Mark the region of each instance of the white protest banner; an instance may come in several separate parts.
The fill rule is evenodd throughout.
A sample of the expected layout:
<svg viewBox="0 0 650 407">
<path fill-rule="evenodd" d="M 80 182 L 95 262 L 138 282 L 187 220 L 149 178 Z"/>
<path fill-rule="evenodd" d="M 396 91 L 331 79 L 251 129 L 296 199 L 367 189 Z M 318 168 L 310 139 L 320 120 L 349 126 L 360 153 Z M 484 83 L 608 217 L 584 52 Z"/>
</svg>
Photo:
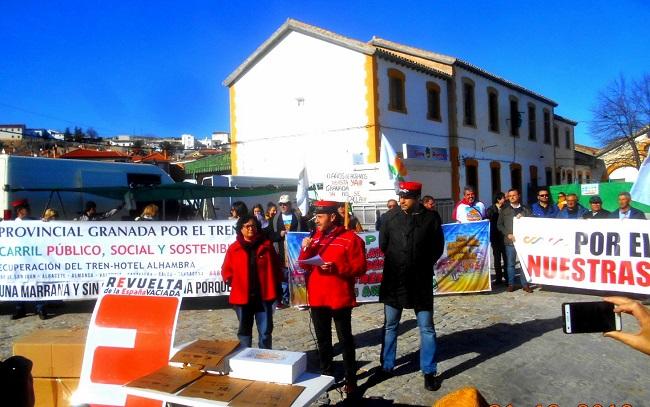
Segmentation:
<svg viewBox="0 0 650 407">
<path fill-rule="evenodd" d="M 558 219 L 522 218 L 514 220 L 515 245 L 522 269 L 530 281 L 535 284 L 549 285 L 609 291 L 618 291 L 650 295 L 650 222 L 643 220 L 621 219 Z"/>
<path fill-rule="evenodd" d="M 18 301 L 96 298 L 99 293 L 101 282 L 108 277 L 122 275 L 139 278 L 128 289 L 152 290 L 161 293 L 175 289 L 162 280 L 179 278 L 183 280 L 182 296 L 202 296 L 225 295 L 229 294 L 229 286 L 221 279 L 221 265 L 228 247 L 235 239 L 234 221 L 186 222 L 22 222 L 0 222 L 0 301 Z M 151 285 L 152 279 L 159 279 L 155 285 Z"/>
<path fill-rule="evenodd" d="M 323 192 L 319 194 L 322 199 L 342 202 L 359 203 L 363 203 L 367 201 L 367 192 L 370 185 L 368 175 L 369 174 L 355 171 L 336 171 L 326 173 L 323 185 Z"/>
</svg>

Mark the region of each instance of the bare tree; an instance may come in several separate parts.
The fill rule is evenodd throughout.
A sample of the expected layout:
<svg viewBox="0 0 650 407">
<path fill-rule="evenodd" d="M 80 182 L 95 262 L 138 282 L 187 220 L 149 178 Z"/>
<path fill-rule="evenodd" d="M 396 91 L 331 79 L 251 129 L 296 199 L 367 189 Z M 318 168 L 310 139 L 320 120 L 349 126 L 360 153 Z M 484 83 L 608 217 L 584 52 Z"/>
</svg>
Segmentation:
<svg viewBox="0 0 650 407">
<path fill-rule="evenodd" d="M 631 162 L 626 156 L 627 164 L 640 168 L 641 160 L 635 139 L 650 124 L 650 75 L 646 74 L 640 80 L 629 83 L 623 75 L 613 81 L 603 90 L 599 92 L 595 105 L 592 109 L 593 118 L 590 128 L 592 135 L 604 145 L 615 143 L 628 143 L 632 153 Z"/>
</svg>

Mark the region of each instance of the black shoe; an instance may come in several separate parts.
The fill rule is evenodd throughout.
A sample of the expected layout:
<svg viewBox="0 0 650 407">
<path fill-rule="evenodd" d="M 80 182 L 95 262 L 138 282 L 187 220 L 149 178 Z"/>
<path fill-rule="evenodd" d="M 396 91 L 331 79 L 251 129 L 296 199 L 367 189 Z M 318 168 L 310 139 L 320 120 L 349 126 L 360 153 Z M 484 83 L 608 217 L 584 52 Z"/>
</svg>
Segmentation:
<svg viewBox="0 0 650 407">
<path fill-rule="evenodd" d="M 42 309 L 41 309 L 37 311 L 38 316 L 40 320 L 46 320 L 48 317 L 46 310 Z"/>
<path fill-rule="evenodd" d="M 441 383 L 440 376 L 439 376 L 435 373 L 430 373 L 428 374 L 424 374 L 424 386 L 427 390 L 432 391 L 436 391 L 441 388 Z"/>
<path fill-rule="evenodd" d="M 25 317 L 26 315 L 25 311 L 17 311 L 12 315 L 11 319 L 13 320 L 17 320 Z"/>
</svg>

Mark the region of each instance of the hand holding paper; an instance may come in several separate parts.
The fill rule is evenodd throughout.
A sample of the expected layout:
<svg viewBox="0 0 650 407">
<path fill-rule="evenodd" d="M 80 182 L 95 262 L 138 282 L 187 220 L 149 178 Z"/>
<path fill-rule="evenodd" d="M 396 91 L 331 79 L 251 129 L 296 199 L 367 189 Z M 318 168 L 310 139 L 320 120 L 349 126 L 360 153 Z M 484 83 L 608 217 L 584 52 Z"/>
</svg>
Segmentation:
<svg viewBox="0 0 650 407">
<path fill-rule="evenodd" d="M 302 264 L 300 265 L 306 265 L 321 266 L 325 264 L 325 263 L 321 256 L 317 255 L 310 258 L 298 261 Z"/>
</svg>

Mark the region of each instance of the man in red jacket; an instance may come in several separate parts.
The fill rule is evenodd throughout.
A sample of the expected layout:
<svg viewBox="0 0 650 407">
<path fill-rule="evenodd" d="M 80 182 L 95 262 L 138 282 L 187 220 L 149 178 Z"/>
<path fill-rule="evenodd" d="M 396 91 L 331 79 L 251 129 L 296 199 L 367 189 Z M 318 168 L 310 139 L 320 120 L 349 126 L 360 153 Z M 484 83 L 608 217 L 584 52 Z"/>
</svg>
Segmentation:
<svg viewBox="0 0 650 407">
<path fill-rule="evenodd" d="M 367 269 L 366 262 L 365 245 L 362 239 L 353 232 L 344 228 L 342 217 L 337 213 L 338 203 L 330 201 L 316 201 L 315 206 L 315 220 L 317 229 L 314 235 L 303 239 L 301 253 L 299 257 L 303 268 L 307 271 L 307 290 L 312 319 L 316 335 L 321 370 L 323 374 L 332 375 L 332 345 L 331 324 L 333 319 L 338 338 L 343 348 L 343 356 L 345 368 L 345 383 L 344 390 L 349 398 L 358 395 L 357 391 L 355 346 L 351 328 L 351 309 L 356 306 L 356 298 L 354 288 L 355 278 L 365 274 Z"/>
</svg>

